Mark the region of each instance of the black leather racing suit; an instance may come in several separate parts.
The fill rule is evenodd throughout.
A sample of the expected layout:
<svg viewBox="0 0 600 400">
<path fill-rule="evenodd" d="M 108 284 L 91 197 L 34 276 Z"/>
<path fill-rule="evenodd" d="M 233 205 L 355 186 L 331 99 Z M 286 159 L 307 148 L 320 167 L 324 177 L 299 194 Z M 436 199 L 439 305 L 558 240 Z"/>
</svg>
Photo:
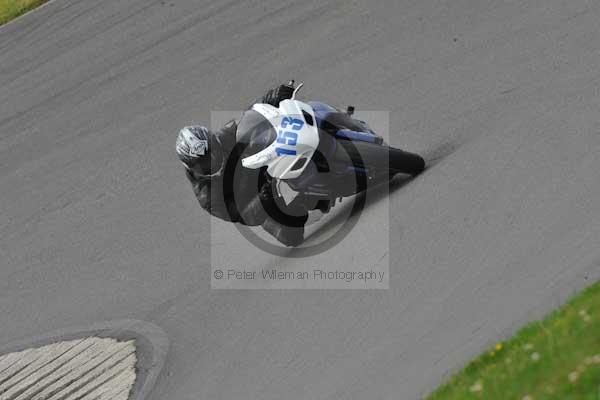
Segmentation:
<svg viewBox="0 0 600 400">
<path fill-rule="evenodd" d="M 243 138 L 236 137 L 238 125 L 230 123 L 215 133 L 220 141 L 226 158 L 223 170 L 220 174 L 209 177 L 196 175 L 191 171 L 186 169 L 186 174 L 192 185 L 195 194 L 202 208 L 214 216 L 224 220 L 251 226 L 260 225 L 280 242 L 287 246 L 297 246 L 302 242 L 308 214 L 303 205 L 293 202 L 286 205 L 281 198 L 272 195 L 273 182 L 271 182 L 264 168 L 254 170 L 241 167 L 242 154 L 255 153 L 269 145 L 271 141 L 265 139 L 258 124 L 253 133 Z M 268 91 L 258 102 L 270 104 L 277 107 L 280 101 L 291 97 L 292 90 L 283 85 Z M 252 124 L 253 110 L 247 110 L 241 120 L 241 124 Z"/>
</svg>

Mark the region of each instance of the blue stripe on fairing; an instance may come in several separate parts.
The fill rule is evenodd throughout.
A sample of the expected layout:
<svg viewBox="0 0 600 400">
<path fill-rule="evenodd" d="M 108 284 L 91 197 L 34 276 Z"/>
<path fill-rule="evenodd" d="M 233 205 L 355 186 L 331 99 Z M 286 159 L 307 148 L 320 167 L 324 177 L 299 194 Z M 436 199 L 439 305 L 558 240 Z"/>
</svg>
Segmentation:
<svg viewBox="0 0 600 400">
<path fill-rule="evenodd" d="M 366 142 L 375 143 L 376 139 L 376 136 L 372 134 L 363 132 L 359 132 L 350 130 L 338 130 L 336 134 L 336 136 L 345 138 L 353 140 L 365 141 Z"/>
</svg>

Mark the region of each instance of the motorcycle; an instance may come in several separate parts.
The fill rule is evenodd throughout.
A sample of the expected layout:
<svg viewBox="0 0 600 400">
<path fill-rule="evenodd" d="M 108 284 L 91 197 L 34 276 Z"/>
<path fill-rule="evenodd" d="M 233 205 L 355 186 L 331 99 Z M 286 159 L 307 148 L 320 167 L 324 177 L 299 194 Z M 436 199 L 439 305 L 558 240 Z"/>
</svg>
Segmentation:
<svg viewBox="0 0 600 400">
<path fill-rule="evenodd" d="M 338 199 L 355 195 L 365 190 L 373 182 L 386 182 L 397 174 L 417 175 L 425 169 L 425 161 L 420 155 L 391 147 L 363 121 L 353 118 L 354 108 L 350 107 L 344 112 L 325 103 L 312 101 L 303 102 L 296 99 L 296 94 L 304 85 L 300 83 L 295 89 L 291 98 L 280 102 L 279 107 L 266 104 L 254 104 L 252 108 L 270 122 L 276 133 L 264 141 L 272 141 L 269 145 L 257 153 L 244 157 L 241 161 L 243 168 L 262 169 L 265 180 L 274 184 L 273 194 L 283 198 L 291 189 L 294 200 L 304 205 L 306 211 L 319 210 L 324 213 L 329 212 Z M 238 132 L 243 136 L 245 132 Z"/>
</svg>

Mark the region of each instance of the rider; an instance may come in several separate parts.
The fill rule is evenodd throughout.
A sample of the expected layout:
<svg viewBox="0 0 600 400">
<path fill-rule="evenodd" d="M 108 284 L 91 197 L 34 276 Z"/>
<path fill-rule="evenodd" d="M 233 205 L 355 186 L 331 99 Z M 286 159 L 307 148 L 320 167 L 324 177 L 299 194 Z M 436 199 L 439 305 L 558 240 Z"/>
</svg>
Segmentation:
<svg viewBox="0 0 600 400">
<path fill-rule="evenodd" d="M 285 246 L 297 246 L 302 242 L 304 234 L 304 226 L 309 216 L 305 207 L 293 201 L 286 205 L 282 199 L 273 195 L 267 174 L 261 169 L 254 170 L 241 167 L 241 156 L 244 151 L 250 149 L 259 151 L 269 145 L 268 136 L 263 133 L 272 128 L 269 122 L 257 112 L 250 109 L 244 112 L 239 127 L 233 120 L 215 133 L 202 126 L 191 126 L 180 130 L 176 143 L 176 153 L 185 167 L 186 175 L 202 208 L 218 218 L 251 226 L 261 226 Z M 292 98 L 294 87 L 290 84 L 283 84 L 269 90 L 258 102 L 278 107 L 281 100 Z M 244 137 L 240 137 L 240 132 L 245 133 Z"/>
</svg>

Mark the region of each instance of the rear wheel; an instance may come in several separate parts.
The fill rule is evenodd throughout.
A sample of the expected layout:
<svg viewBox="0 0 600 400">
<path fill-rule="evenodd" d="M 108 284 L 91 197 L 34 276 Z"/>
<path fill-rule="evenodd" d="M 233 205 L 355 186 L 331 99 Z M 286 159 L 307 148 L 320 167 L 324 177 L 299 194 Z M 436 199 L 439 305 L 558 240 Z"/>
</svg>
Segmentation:
<svg viewBox="0 0 600 400">
<path fill-rule="evenodd" d="M 341 146 L 336 149 L 336 153 L 333 155 L 334 159 L 345 161 L 349 158 L 356 167 L 373 168 L 384 171 L 389 170 L 391 175 L 398 173 L 416 175 L 422 172 L 425 168 L 425 161 L 420 155 L 408 152 L 395 148 L 368 142 L 355 140 L 339 140 L 338 142 Z"/>
<path fill-rule="evenodd" d="M 389 162 L 391 174 L 402 173 L 412 175 L 416 175 L 422 172 L 425 168 L 425 160 L 420 155 L 393 148 L 389 148 Z"/>
</svg>

